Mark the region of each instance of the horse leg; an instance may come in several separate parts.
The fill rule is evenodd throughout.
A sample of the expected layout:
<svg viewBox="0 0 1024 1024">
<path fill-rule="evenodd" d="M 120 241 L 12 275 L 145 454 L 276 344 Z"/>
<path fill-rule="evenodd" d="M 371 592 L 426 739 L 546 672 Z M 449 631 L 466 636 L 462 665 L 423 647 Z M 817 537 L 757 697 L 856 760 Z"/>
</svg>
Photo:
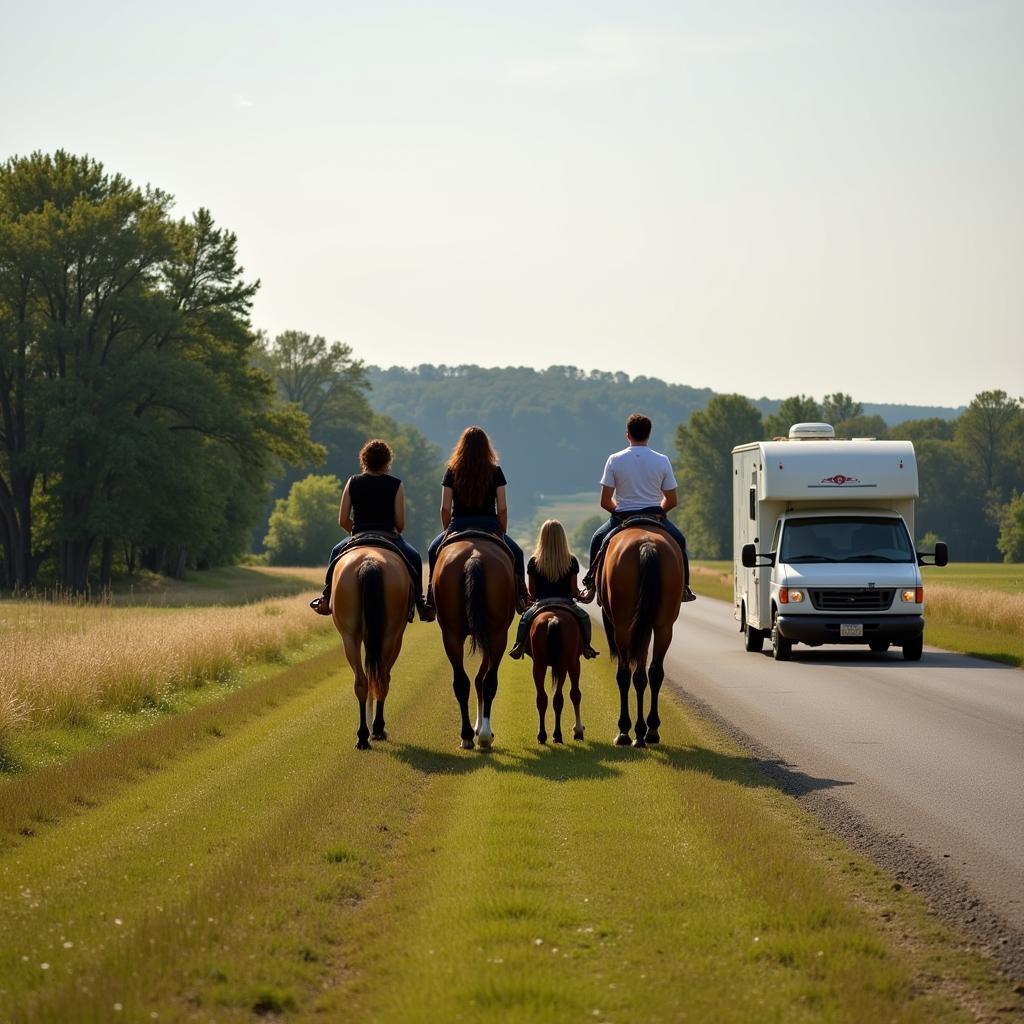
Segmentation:
<svg viewBox="0 0 1024 1024">
<path fill-rule="evenodd" d="M 575 723 L 573 731 L 574 740 L 583 740 L 585 731 L 580 712 L 581 699 L 580 680 L 580 665 L 579 658 L 577 657 L 571 661 L 568 669 L 570 681 L 570 690 L 569 694 L 575 716 Z"/>
<path fill-rule="evenodd" d="M 647 727 L 643 709 L 644 705 L 644 696 L 647 686 L 647 675 L 645 666 L 646 652 L 643 657 L 644 660 L 639 661 L 633 675 L 633 684 L 636 696 L 637 714 L 635 725 L 635 737 L 633 746 L 639 748 L 645 747 Z"/>
<path fill-rule="evenodd" d="M 357 749 L 370 749 L 369 738 L 370 734 L 367 724 L 367 712 L 368 682 L 362 664 L 358 640 L 347 635 L 342 637 L 346 655 L 354 674 L 354 690 L 359 706 L 359 726 L 357 732 Z"/>
<path fill-rule="evenodd" d="M 554 729 L 552 737 L 554 742 L 560 744 L 564 742 L 561 726 L 561 716 L 564 705 L 563 687 L 565 680 L 564 668 L 559 674 L 554 667 L 552 671 L 555 687 L 552 704 L 554 711 Z"/>
<path fill-rule="evenodd" d="M 483 693 L 483 708 L 481 720 L 481 725 L 477 740 L 481 748 L 489 749 L 493 742 L 494 736 L 491 726 L 492 709 L 493 701 L 496 695 L 498 680 L 498 661 L 501 655 L 494 656 L 494 652 L 484 652 L 481 668 L 481 686 Z"/>
<path fill-rule="evenodd" d="M 615 740 L 615 745 L 622 746 L 631 744 L 629 733 L 631 726 L 629 711 L 629 696 L 630 674 L 628 663 L 620 657 L 616 676 L 616 680 L 620 694 L 620 714 L 618 722 L 619 732 Z"/>
<path fill-rule="evenodd" d="M 388 672 L 382 681 L 381 688 L 383 691 L 382 695 L 374 702 L 374 713 L 372 725 L 372 739 L 376 741 L 387 741 L 388 735 L 385 726 L 384 709 L 384 705 L 389 687 L 390 677 L 390 672 Z"/>
<path fill-rule="evenodd" d="M 532 672 L 536 690 L 536 705 L 539 717 L 539 730 L 537 735 L 538 743 L 546 743 L 547 739 L 546 724 L 545 720 L 548 701 L 545 686 L 545 679 L 547 672 L 547 667 L 542 657 L 538 658 L 535 653 Z"/>
<path fill-rule="evenodd" d="M 647 719 L 647 734 L 646 739 L 648 743 L 655 744 L 660 742 L 660 727 L 661 721 L 658 710 L 659 693 L 664 679 L 664 657 L 671 640 L 671 630 L 655 633 L 653 654 L 649 671 L 650 697 L 650 709 Z"/>
<path fill-rule="evenodd" d="M 461 749 L 473 749 L 474 730 L 470 721 L 469 712 L 470 679 L 464 668 L 463 662 L 464 652 L 464 637 L 456 638 L 449 634 L 444 634 L 445 651 L 453 670 L 453 690 L 459 705 L 461 718 Z"/>
</svg>

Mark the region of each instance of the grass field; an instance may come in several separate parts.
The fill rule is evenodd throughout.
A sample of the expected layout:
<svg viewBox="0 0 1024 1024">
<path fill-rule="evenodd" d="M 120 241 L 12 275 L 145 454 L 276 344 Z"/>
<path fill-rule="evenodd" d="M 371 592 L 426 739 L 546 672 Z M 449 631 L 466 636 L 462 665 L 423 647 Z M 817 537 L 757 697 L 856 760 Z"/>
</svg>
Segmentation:
<svg viewBox="0 0 1024 1024">
<path fill-rule="evenodd" d="M 330 623 L 310 613 L 306 598 L 313 588 L 305 571 L 258 572 L 238 568 L 161 584 L 160 600 L 151 606 L 138 594 L 126 594 L 96 603 L 68 600 L 52 602 L 22 599 L 0 602 L 0 772 L 49 762 L 107 735 L 132 727 L 132 715 L 171 713 L 194 701 L 187 695 L 211 683 L 230 684 L 241 670 L 259 661 L 278 661 L 330 628 Z M 267 592 L 294 596 L 268 598 Z"/>
<path fill-rule="evenodd" d="M 0 783 L 0 1019 L 69 1023 L 113 1020 L 242 1021 L 278 1013 L 293 1021 L 636 1021 L 969 1021 L 1015 999 L 987 964 L 925 912 L 918 900 L 832 838 L 760 775 L 753 763 L 671 699 L 662 704 L 664 747 L 642 751 L 611 746 L 618 701 L 608 664 L 588 665 L 583 684 L 586 743 L 540 748 L 528 664 L 506 665 L 494 715 L 498 747 L 492 755 L 457 751 L 457 713 L 436 628 L 417 624 L 410 629 L 387 709 L 392 740 L 367 753 L 354 751 L 355 705 L 339 651 L 288 668 L 130 739 L 112 757 L 95 750 L 52 771 Z"/>
<path fill-rule="evenodd" d="M 926 619 L 925 639 L 928 644 L 1024 667 L 1024 566 L 1017 564 L 987 563 L 963 563 L 940 568 L 924 567 L 923 574 L 925 583 Z M 691 564 L 692 586 L 697 593 L 733 603 L 733 567 L 731 561 L 698 561 Z"/>
<path fill-rule="evenodd" d="M 595 515 L 602 515 L 598 502 L 598 487 L 593 490 L 571 494 L 544 496 L 538 504 L 535 513 L 529 518 L 514 518 L 510 524 L 510 532 L 527 550 L 531 550 L 535 542 L 539 525 L 548 519 L 556 519 L 562 522 L 568 535 L 571 536 L 580 523 Z"/>
</svg>

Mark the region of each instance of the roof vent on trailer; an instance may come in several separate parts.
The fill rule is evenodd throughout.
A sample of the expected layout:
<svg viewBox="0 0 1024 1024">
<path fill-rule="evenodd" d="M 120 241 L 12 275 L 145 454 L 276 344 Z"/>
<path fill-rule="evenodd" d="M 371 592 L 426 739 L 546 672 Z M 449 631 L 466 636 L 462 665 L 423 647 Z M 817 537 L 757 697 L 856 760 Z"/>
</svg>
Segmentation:
<svg viewBox="0 0 1024 1024">
<path fill-rule="evenodd" d="M 822 440 L 835 438 L 835 431 L 832 425 L 822 422 L 805 422 L 795 424 L 790 428 L 788 436 L 790 440 Z"/>
</svg>

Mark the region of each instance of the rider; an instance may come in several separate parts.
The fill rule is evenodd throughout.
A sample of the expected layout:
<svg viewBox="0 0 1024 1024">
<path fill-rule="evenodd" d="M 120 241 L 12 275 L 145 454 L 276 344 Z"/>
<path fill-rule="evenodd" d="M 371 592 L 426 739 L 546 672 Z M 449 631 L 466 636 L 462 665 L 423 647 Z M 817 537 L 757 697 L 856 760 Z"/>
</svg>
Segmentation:
<svg viewBox="0 0 1024 1024">
<path fill-rule="evenodd" d="M 585 610 L 574 602 L 582 598 L 577 583 L 579 568 L 578 560 L 571 554 L 564 528 L 558 520 L 547 520 L 541 528 L 534 553 L 527 566 L 531 604 L 520 619 L 515 643 L 508 655 L 514 659 L 522 658 L 530 623 L 545 606 L 566 607 L 575 613 L 579 621 L 583 642 L 583 657 L 588 658 L 598 657 L 598 652 L 591 646 L 592 620 Z M 589 603 L 593 594 L 584 601 Z"/>
<path fill-rule="evenodd" d="M 663 529 L 672 536 L 681 550 L 684 568 L 683 602 L 696 600 L 689 584 L 689 565 L 685 538 L 677 526 L 668 519 L 667 513 L 677 505 L 677 484 L 669 458 L 647 446 L 653 426 L 650 417 L 635 412 L 627 420 L 626 436 L 629 443 L 628 447 L 608 457 L 601 480 L 601 507 L 610 513 L 610 519 L 593 534 L 590 551 L 590 568 L 583 581 L 586 595 L 594 590 L 593 566 L 605 537 L 622 522 L 625 514 L 643 514 L 658 518 Z"/>
<path fill-rule="evenodd" d="M 449 531 L 479 530 L 495 534 L 502 538 L 514 555 L 518 611 L 525 611 L 526 597 L 524 553 L 517 543 L 506 533 L 508 516 L 506 496 L 506 479 L 487 433 L 480 426 L 470 426 L 465 429 L 451 454 L 442 483 L 442 501 L 440 513 L 443 530 L 431 543 L 428 549 L 429 582 L 427 594 L 427 606 L 433 610 L 432 578 L 438 550 Z"/>
<path fill-rule="evenodd" d="M 393 456 L 392 448 L 383 440 L 373 439 L 366 442 L 358 454 L 362 472 L 349 478 L 344 488 L 339 509 L 339 525 L 352 535 L 336 545 L 331 553 L 324 590 L 310 605 L 318 614 L 331 615 L 330 598 L 333 566 L 337 558 L 360 532 L 384 533 L 403 553 L 415 570 L 416 604 L 422 621 L 433 621 L 434 615 L 426 605 L 422 591 L 422 557 L 400 534 L 405 526 L 405 491 L 401 480 L 388 474 Z"/>
</svg>

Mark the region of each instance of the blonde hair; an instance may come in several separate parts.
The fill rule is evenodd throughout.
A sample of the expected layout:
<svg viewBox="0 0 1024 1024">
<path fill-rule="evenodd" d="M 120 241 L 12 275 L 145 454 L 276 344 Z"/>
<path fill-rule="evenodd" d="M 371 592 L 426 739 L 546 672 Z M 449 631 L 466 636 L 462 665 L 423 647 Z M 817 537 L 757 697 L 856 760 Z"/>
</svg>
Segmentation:
<svg viewBox="0 0 1024 1024">
<path fill-rule="evenodd" d="M 547 520 L 541 527 L 533 556 L 539 573 L 548 580 L 553 582 L 559 580 L 570 571 L 572 558 L 565 531 L 559 520 Z"/>
</svg>

